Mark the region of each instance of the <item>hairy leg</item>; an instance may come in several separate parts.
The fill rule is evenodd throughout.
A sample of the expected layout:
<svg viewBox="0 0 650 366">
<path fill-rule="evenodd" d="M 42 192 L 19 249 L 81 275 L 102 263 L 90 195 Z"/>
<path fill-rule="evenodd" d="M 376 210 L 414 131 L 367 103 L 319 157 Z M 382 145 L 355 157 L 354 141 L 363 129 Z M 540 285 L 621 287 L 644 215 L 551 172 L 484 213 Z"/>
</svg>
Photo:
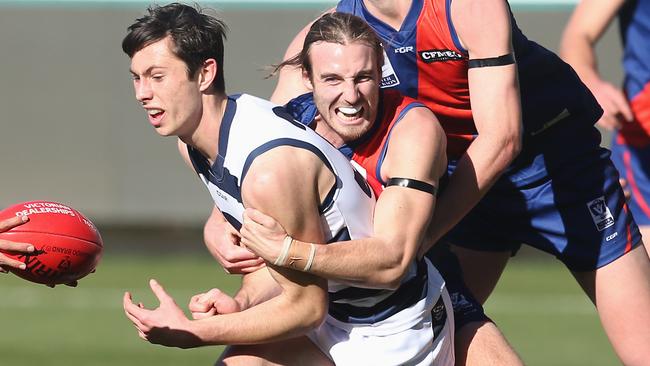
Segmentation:
<svg viewBox="0 0 650 366">
<path fill-rule="evenodd" d="M 494 323 L 487 321 L 477 321 L 466 324 L 456 332 L 455 337 L 456 366 L 518 366 L 525 364 L 507 341 L 505 337 Z"/>
<path fill-rule="evenodd" d="M 479 303 L 484 304 L 494 289 L 511 255 L 511 251 L 499 252 L 478 251 L 460 247 L 455 245 L 451 245 L 451 251 L 457 255 L 461 267 L 464 281 L 467 287 Z"/>
<path fill-rule="evenodd" d="M 305 336 L 283 341 L 265 344 L 253 345 L 243 345 L 229 346 L 215 364 L 215 366 L 236 366 L 240 365 L 245 366 L 268 366 L 272 365 L 297 366 L 333 366 L 333 363 L 308 337 Z"/>
<path fill-rule="evenodd" d="M 573 272 L 574 276 L 595 305 L 598 311 L 604 329 L 618 356 L 624 364 L 629 366 L 644 365 L 650 365 L 650 310 L 650 260 L 644 245 L 639 245 L 630 252 L 611 263 L 595 271 L 585 272 Z"/>
</svg>

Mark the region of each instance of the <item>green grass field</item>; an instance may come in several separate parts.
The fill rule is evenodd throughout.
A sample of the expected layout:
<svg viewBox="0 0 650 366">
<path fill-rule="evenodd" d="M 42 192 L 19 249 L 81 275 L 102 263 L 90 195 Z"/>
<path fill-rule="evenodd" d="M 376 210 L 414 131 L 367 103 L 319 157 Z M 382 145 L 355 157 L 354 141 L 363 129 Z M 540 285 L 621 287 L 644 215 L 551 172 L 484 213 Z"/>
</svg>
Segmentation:
<svg viewBox="0 0 650 366">
<path fill-rule="evenodd" d="M 135 330 L 123 314 L 121 303 L 122 295 L 125 290 L 133 292 L 135 299 L 150 307 L 156 304 L 147 284 L 148 279 L 153 277 L 159 280 L 185 309 L 189 296 L 215 286 L 231 292 L 239 285 L 238 277 L 226 275 L 209 256 L 198 253 L 184 256 L 145 256 L 106 255 L 96 273 L 83 280 L 78 288 L 58 287 L 54 289 L 26 282 L 12 275 L 0 277 L 0 365 L 78 366 L 112 365 L 212 365 L 222 348 L 212 347 L 190 350 L 173 349 L 151 345 L 139 339 Z M 551 261 L 514 259 L 510 264 L 496 291 L 487 304 L 487 311 L 498 324 L 528 365 L 614 365 L 618 363 L 599 324 L 594 308 L 586 299 L 566 270 Z"/>
</svg>

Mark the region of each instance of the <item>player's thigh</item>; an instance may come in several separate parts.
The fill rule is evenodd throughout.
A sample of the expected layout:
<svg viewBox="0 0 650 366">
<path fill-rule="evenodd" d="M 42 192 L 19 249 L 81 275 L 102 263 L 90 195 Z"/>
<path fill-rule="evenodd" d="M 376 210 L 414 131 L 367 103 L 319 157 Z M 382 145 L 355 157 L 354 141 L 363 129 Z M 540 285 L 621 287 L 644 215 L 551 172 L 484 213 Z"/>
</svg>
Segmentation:
<svg viewBox="0 0 650 366">
<path fill-rule="evenodd" d="M 644 245 L 637 245 L 634 249 L 612 262 L 594 271 L 586 272 L 572 272 L 582 287 L 596 305 L 603 326 L 617 354 L 626 365 L 650 365 L 650 311 L 650 260 Z"/>
<path fill-rule="evenodd" d="M 489 321 L 477 321 L 466 324 L 461 328 L 456 330 L 455 341 L 456 361 L 456 365 L 477 366 L 514 366 L 523 365 L 523 361 L 519 357 L 515 351 L 507 341 L 505 337 L 495 324 Z"/>
<path fill-rule="evenodd" d="M 300 366 L 334 366 L 333 362 L 306 336 L 271 343 L 254 345 L 238 345 L 228 346 L 214 366 L 238 366 L 287 365 Z"/>
<path fill-rule="evenodd" d="M 484 304 L 487 299 L 493 291 L 509 259 L 512 255 L 512 251 L 483 251 L 466 248 L 451 244 L 451 250 L 456 256 L 460 264 L 463 278 L 466 286 L 480 304 Z"/>
</svg>

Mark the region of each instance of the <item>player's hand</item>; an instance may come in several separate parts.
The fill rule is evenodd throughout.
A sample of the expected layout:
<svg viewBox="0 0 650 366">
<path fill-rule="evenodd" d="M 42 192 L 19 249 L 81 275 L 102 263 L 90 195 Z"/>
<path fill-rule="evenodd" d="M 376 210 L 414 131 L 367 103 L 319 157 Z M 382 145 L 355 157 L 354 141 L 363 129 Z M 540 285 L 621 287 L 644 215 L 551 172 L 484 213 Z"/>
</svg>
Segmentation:
<svg viewBox="0 0 650 366">
<path fill-rule="evenodd" d="M 604 112 L 602 118 L 596 123 L 601 127 L 607 130 L 611 131 L 620 129 L 624 123 L 633 121 L 634 117 L 630 106 L 623 92 L 615 86 L 607 82 L 600 80 L 592 82 L 588 85 Z"/>
<path fill-rule="evenodd" d="M 256 254 L 268 261 L 272 263 L 280 256 L 287 233 L 284 229 L 275 219 L 252 208 L 249 208 L 244 211 L 243 218 L 243 224 L 240 231 L 241 235 L 241 243 Z"/>
<path fill-rule="evenodd" d="M 205 243 L 208 249 L 213 256 L 221 265 L 227 273 L 234 274 L 243 274 L 253 272 L 265 266 L 264 260 L 245 248 L 240 246 L 240 237 L 238 232 L 226 221 L 216 222 L 209 220 L 206 224 L 206 230 Z"/>
<path fill-rule="evenodd" d="M 182 310 L 157 281 L 152 279 L 149 285 L 160 303 L 159 307 L 152 310 L 146 309 L 142 303 L 137 304 L 133 303 L 130 292 L 125 293 L 123 299 L 123 305 L 126 316 L 130 319 L 138 331 L 139 337 L 153 344 L 158 344 L 170 347 L 188 348 L 195 347 L 202 345 L 201 339 L 190 330 L 191 320 L 187 318 Z"/>
<path fill-rule="evenodd" d="M 34 251 L 34 245 L 26 243 L 21 243 L 0 239 L 0 250 L 12 253 L 21 253 L 28 254 Z M 0 253 L 0 273 L 7 273 L 9 268 L 23 269 L 27 268 L 23 262 L 8 257 Z M 0 232 L 5 232 L 15 227 L 23 224 L 29 221 L 28 216 L 18 216 L 0 221 Z"/>
<path fill-rule="evenodd" d="M 626 179 L 621 177 L 620 179 L 619 177 L 619 184 L 620 184 L 623 191 L 624 195 L 626 201 L 629 201 L 631 197 L 631 193 Z"/>
<path fill-rule="evenodd" d="M 194 320 L 196 320 L 210 317 L 221 314 L 225 314 L 237 312 L 241 310 L 240 305 L 230 296 L 215 288 L 213 288 L 206 293 L 202 293 L 195 295 L 191 298 L 188 306 Z"/>
</svg>

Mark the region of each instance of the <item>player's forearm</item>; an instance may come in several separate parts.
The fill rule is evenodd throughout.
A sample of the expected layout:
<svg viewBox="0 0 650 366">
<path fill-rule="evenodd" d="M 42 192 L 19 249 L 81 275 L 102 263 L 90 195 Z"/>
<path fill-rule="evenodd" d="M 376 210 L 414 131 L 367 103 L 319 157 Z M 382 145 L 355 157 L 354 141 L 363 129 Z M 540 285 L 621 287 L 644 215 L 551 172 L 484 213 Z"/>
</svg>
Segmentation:
<svg viewBox="0 0 650 366">
<path fill-rule="evenodd" d="M 242 276 L 242 282 L 239 291 L 235 294 L 234 299 L 239 304 L 240 308 L 244 310 L 267 301 L 279 295 L 282 290 L 278 284 L 268 273 L 265 267 L 254 272 L 246 274 Z"/>
<path fill-rule="evenodd" d="M 201 340 L 202 345 L 255 344 L 273 342 L 302 335 L 321 324 L 327 312 L 327 298 L 324 291 L 307 286 L 305 291 L 301 291 L 300 294 L 283 294 L 263 303 L 240 312 L 220 315 L 192 322 L 189 331 Z"/>
<path fill-rule="evenodd" d="M 593 41 L 589 39 L 586 35 L 567 29 L 562 39 L 560 50 L 560 55 L 564 61 L 570 64 L 585 84 L 589 85 L 601 79 L 597 67 Z"/>
<path fill-rule="evenodd" d="M 455 170 L 451 175 L 446 188 L 438 198 L 435 211 L 429 227 L 427 242 L 428 247 L 432 246 L 465 216 L 483 197 L 518 154 L 520 147 L 518 143 L 512 139 L 505 139 L 498 142 L 483 138 L 479 135 L 459 161 Z"/>
<path fill-rule="evenodd" d="M 404 242 L 388 242 L 375 238 L 368 238 L 327 244 L 314 244 L 314 255 L 308 272 L 327 279 L 358 287 L 373 288 L 395 289 L 399 286 L 401 279 L 408 269 L 409 260 L 405 259 L 405 253 L 403 249 Z M 312 244 L 294 239 L 289 256 L 287 267 L 304 271 L 310 255 Z M 413 255 L 408 258 L 412 259 Z"/>
</svg>

